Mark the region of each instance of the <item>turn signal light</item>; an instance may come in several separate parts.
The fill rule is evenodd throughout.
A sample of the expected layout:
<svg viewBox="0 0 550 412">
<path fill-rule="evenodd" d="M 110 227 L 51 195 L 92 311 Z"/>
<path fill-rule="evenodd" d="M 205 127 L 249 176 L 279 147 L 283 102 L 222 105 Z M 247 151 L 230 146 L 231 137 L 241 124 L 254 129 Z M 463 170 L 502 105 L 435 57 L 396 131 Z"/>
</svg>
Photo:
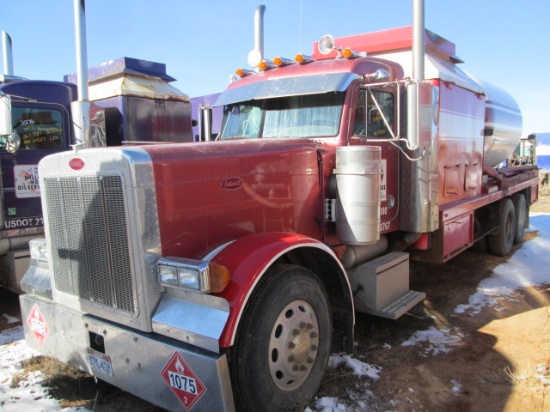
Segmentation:
<svg viewBox="0 0 550 412">
<path fill-rule="evenodd" d="M 212 293 L 218 293 L 223 291 L 227 286 L 230 280 L 231 274 L 228 268 L 224 266 L 214 262 L 209 262 L 208 267 L 209 267 L 210 281 L 210 288 Z"/>
</svg>

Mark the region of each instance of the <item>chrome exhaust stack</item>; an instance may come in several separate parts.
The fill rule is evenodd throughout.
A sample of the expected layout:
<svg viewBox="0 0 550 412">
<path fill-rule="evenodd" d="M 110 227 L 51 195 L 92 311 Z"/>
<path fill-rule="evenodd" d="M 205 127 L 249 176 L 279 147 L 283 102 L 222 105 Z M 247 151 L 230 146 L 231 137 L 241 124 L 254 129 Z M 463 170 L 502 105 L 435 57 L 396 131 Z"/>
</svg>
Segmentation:
<svg viewBox="0 0 550 412">
<path fill-rule="evenodd" d="M 3 74 L 6 76 L 13 76 L 13 63 L 12 42 L 11 37 L 4 30 L 1 33 L 2 40 L 3 60 Z"/>
<path fill-rule="evenodd" d="M 263 59 L 264 56 L 264 16 L 266 8 L 266 5 L 261 5 L 256 8 L 254 19 L 254 49 L 259 51 Z"/>
<path fill-rule="evenodd" d="M 73 125 L 75 133 L 75 141 L 72 143 L 77 147 L 92 147 L 90 128 L 90 118 L 89 120 L 90 106 L 88 92 L 88 78 L 87 55 L 85 12 L 85 0 L 74 0 L 75 41 L 76 45 L 76 67 L 78 95 L 78 101 L 71 103 L 71 108 L 73 119 Z"/>
</svg>

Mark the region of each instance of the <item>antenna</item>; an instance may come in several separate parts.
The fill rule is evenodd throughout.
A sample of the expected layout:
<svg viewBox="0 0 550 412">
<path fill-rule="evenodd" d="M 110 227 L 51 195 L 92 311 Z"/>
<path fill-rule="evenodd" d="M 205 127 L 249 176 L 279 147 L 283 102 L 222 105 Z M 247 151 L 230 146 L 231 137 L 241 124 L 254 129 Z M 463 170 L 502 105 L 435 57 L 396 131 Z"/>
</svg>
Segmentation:
<svg viewBox="0 0 550 412">
<path fill-rule="evenodd" d="M 300 13 L 299 32 L 299 50 L 301 51 L 303 50 L 302 39 L 302 32 L 303 16 L 302 12 L 303 0 L 300 0 Z"/>
</svg>

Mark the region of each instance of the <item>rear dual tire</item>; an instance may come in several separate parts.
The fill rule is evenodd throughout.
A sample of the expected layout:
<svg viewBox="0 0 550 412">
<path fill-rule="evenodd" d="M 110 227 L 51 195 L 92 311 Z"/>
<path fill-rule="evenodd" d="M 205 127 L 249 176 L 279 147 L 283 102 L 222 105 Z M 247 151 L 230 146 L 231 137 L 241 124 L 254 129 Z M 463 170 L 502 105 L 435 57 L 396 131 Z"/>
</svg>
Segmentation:
<svg viewBox="0 0 550 412">
<path fill-rule="evenodd" d="M 488 248 L 491 254 L 498 256 L 505 256 L 509 254 L 513 246 L 515 234 L 516 226 L 515 208 L 511 199 L 507 198 L 501 201 L 499 219 L 498 223 L 497 234 L 490 234 L 488 237 Z"/>
<path fill-rule="evenodd" d="M 528 223 L 528 210 L 525 197 L 522 193 L 517 193 L 512 197 L 512 201 L 514 205 L 515 213 L 515 225 L 514 244 L 519 244 L 523 239 L 524 233 Z"/>
<path fill-rule="evenodd" d="M 528 210 L 524 194 L 518 193 L 511 198 L 506 198 L 501 201 L 497 234 L 492 234 L 487 237 L 487 245 L 490 253 L 497 256 L 505 256 L 510 253 L 514 244 L 518 244 L 522 241 L 528 220 Z"/>
</svg>

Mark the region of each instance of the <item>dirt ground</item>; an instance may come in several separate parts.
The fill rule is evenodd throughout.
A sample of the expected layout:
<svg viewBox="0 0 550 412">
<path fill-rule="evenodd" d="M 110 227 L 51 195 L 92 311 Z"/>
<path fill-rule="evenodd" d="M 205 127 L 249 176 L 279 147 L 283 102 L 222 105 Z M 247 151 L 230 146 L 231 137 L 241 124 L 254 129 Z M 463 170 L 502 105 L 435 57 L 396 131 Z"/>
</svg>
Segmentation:
<svg viewBox="0 0 550 412">
<path fill-rule="evenodd" d="M 367 407 L 359 410 L 378 411 L 550 411 L 550 385 L 541 382 L 540 376 L 550 382 L 550 285 L 528 288 L 494 306 L 486 307 L 474 316 L 453 313 L 457 305 L 466 303 L 481 281 L 490 276 L 494 267 L 507 260 L 482 253 L 466 252 L 443 265 L 411 264 L 411 288 L 426 292 L 427 296 L 423 312 L 393 321 L 358 314 L 356 321 L 355 358 L 381 368 L 380 379 L 375 381 L 366 377 L 357 377 L 347 368 L 329 369 L 317 397 L 337 397 L 345 401 L 358 394 L 363 394 Z M 93 379 L 87 375 L 60 368 L 55 362 L 36 359 L 26 363 L 28 370 L 48 368 L 49 384 L 55 397 L 64 400 L 61 406 L 83 406 L 96 411 L 156 411 L 161 410 L 115 388 L 101 387 L 99 397 Z M 431 327 L 450 330 L 460 338 L 461 343 L 446 353 L 424 355 L 418 346 L 401 346 L 416 331 L 426 330 Z M 0 312 L 20 318 L 17 297 L 0 289 Z M 550 213 L 550 197 L 543 197 L 530 211 Z M 537 232 L 528 232 L 523 240 L 527 242 L 537 236 Z M 0 329 L 13 326 L 0 317 Z"/>
</svg>

